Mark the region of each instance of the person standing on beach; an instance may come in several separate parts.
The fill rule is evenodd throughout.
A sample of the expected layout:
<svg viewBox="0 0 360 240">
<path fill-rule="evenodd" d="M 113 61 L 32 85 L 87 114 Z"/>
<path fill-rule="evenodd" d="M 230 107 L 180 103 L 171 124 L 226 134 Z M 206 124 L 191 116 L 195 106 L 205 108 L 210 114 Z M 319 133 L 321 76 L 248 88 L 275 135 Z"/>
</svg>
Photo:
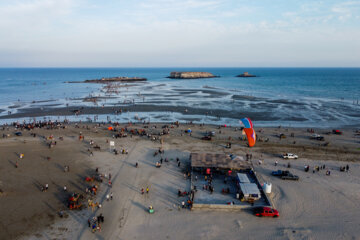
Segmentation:
<svg viewBox="0 0 360 240">
<path fill-rule="evenodd" d="M 45 191 L 47 191 L 49 187 L 49 186 L 46 182 L 45 187 Z"/>
<path fill-rule="evenodd" d="M 141 189 L 141 193 L 143 196 L 144 192 L 144 188 Z"/>
<path fill-rule="evenodd" d="M 146 188 L 146 192 L 148 195 L 149 191 L 149 187 Z"/>
</svg>

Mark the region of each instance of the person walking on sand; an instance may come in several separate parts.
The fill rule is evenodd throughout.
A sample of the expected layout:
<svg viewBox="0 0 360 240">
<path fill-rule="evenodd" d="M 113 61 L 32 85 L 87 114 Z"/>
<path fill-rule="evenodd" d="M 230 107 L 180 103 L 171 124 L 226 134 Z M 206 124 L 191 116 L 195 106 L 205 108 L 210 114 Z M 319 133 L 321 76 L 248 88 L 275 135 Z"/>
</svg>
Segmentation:
<svg viewBox="0 0 360 240">
<path fill-rule="evenodd" d="M 146 188 L 146 192 L 148 195 L 149 191 L 149 187 Z"/>
<path fill-rule="evenodd" d="M 15 167 L 18 168 L 18 162 L 16 161 Z"/>
<path fill-rule="evenodd" d="M 64 188 L 64 192 L 68 191 L 67 190 L 67 188 L 65 184 L 63 190 Z"/>
<path fill-rule="evenodd" d="M 144 192 L 144 188 L 141 189 L 141 193 L 143 196 Z"/>
<path fill-rule="evenodd" d="M 45 191 L 47 191 L 49 187 L 49 186 L 46 182 L 45 187 Z"/>
<path fill-rule="evenodd" d="M 107 201 L 109 201 L 110 197 L 110 195 L 108 193 L 106 196 Z"/>
<path fill-rule="evenodd" d="M 110 200 L 113 200 L 113 193 L 111 191 L 110 196 Z"/>
<path fill-rule="evenodd" d="M 110 188 L 112 187 L 112 183 L 110 179 L 108 183 Z"/>
</svg>

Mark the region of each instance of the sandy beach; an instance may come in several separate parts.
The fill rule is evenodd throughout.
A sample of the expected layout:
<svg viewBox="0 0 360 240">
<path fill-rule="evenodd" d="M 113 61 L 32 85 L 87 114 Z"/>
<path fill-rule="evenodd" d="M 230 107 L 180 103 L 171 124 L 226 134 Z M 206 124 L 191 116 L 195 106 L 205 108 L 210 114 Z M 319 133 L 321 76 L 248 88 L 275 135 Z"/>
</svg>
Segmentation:
<svg viewBox="0 0 360 240">
<path fill-rule="evenodd" d="M 324 142 L 308 139 L 311 134 L 305 129 L 265 128 L 257 130 L 259 140 L 255 148 L 248 148 L 239 130 L 235 128 L 184 124 L 179 127 L 169 128 L 170 134 L 162 136 L 164 153 L 162 157 L 169 159 L 159 168 L 155 168 L 155 162 L 160 160 L 160 155 L 153 157 L 154 152 L 161 147 L 159 135 L 155 141 L 148 137 L 128 134 L 127 138 L 113 138 L 114 132 L 107 130 L 108 124 L 103 125 L 89 124 L 71 124 L 59 129 L 44 129 L 22 130 L 23 136 L 15 136 L 15 127 L 6 127 L 0 132 L 5 135 L 1 140 L 1 161 L 0 176 L 1 239 L 186 239 L 228 239 L 232 238 L 261 239 L 360 239 L 357 229 L 360 215 L 358 211 L 360 195 L 356 189 L 360 189 L 359 138 L 353 130 L 347 129 L 341 135 L 325 134 L 332 131 L 323 129 L 314 131 L 324 136 L 328 146 L 321 146 Z M 190 164 L 189 158 L 190 152 L 230 153 L 242 156 L 252 153 L 254 169 L 260 176 L 262 181 L 271 182 L 274 188 L 269 196 L 281 216 L 277 219 L 268 219 L 255 217 L 250 210 L 236 211 L 193 211 L 178 208 L 184 198 L 176 196 L 178 189 L 189 190 L 191 182 L 183 176 Z M 78 210 L 67 210 L 67 199 L 70 193 L 78 192 L 88 196 L 84 189 L 95 183 L 85 181 L 85 178 L 94 174 L 96 168 L 107 177 L 99 186 L 98 194 L 93 197 L 94 201 L 103 204 L 101 208 Z M 271 171 L 280 169 L 286 170 L 289 161 L 291 162 L 291 172 L 299 176 L 300 180 L 296 182 L 283 181 L 271 175 Z M 105 218 L 101 232 L 92 233 L 88 225 L 89 217 L 98 216 L 101 212 Z M 121 125 L 117 128 L 138 129 L 145 129 L 148 133 L 157 134 L 162 131 L 161 124 L 139 125 Z M 282 160 L 279 156 L 285 152 L 292 152 L 300 155 L 297 160 Z M 128 154 L 115 154 L 110 151 L 109 141 L 114 141 L 116 150 L 126 149 Z M 208 131 L 215 131 L 217 136 L 211 141 L 205 141 L 200 138 Z M 311 170 L 316 166 L 325 165 L 327 170 L 304 172 L 304 165 L 309 165 Z M 350 172 L 339 172 L 340 167 L 349 164 Z M 154 206 L 155 214 L 149 214 L 146 210 L 150 205 Z M 49 184 L 48 192 L 41 192 L 41 185 Z M 149 193 L 141 195 L 141 188 L 149 188 Z M 100 150 L 95 150 L 89 140 L 100 146 Z M 191 136 L 183 132 L 190 127 L 193 131 Z M 276 136 L 281 133 L 288 135 L 285 140 Z M 224 147 L 229 141 L 233 144 L 231 150 Z M 113 200 L 107 200 L 105 195 L 113 193 Z M 112 188 L 108 183 L 109 172 L 112 176 Z M 57 143 L 50 148 L 47 144 L 52 141 Z M 181 166 L 177 166 L 176 158 L 180 158 Z M 64 166 L 69 166 L 69 172 L 64 172 Z M 332 172 L 329 177 L 324 173 L 328 170 Z M 58 214 L 62 209 L 64 214 L 62 218 Z M 79 142 L 79 134 L 85 137 Z M 67 193 L 62 189 L 67 185 Z M 273 165 L 278 160 L 278 166 Z M 137 161 L 140 167 L 135 167 Z M 260 166 L 258 160 L 263 161 Z"/>
</svg>

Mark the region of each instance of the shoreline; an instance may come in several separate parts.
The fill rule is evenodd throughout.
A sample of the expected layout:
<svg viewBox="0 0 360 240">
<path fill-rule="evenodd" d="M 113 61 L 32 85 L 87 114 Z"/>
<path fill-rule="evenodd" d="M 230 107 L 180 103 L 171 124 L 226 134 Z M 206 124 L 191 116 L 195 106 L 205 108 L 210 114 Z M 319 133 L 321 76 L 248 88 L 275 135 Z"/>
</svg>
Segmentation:
<svg viewBox="0 0 360 240">
<path fill-rule="evenodd" d="M 172 122 L 179 121 L 219 125 L 224 124 L 235 126 L 240 126 L 239 120 L 243 117 L 249 117 L 254 122 L 260 122 L 255 126 L 262 127 L 279 127 L 277 126 L 304 128 L 310 127 L 315 128 L 352 128 L 360 128 L 360 123 L 350 124 L 337 124 L 319 125 L 314 122 L 309 122 L 308 119 L 296 117 L 288 117 L 282 118 L 274 116 L 271 111 L 260 111 L 262 112 L 246 111 L 241 112 L 221 109 L 214 109 L 196 108 L 184 106 L 158 105 L 150 104 L 126 104 L 128 105 L 106 106 L 102 107 L 82 106 L 58 107 L 45 106 L 43 107 L 33 107 L 18 109 L 17 113 L 0 116 L 0 120 L 6 121 L 10 120 L 47 117 L 53 118 L 60 117 L 71 117 L 73 121 L 81 117 L 92 120 L 95 116 L 115 122 L 132 122 L 147 121 L 151 116 L 151 122 Z M 84 119 L 78 121 L 84 121 Z"/>
</svg>

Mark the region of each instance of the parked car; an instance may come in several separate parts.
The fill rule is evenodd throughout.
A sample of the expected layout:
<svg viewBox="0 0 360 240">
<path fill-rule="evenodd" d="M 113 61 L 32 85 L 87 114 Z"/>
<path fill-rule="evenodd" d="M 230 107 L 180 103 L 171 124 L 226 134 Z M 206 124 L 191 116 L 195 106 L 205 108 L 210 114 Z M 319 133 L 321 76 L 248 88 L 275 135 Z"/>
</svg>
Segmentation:
<svg viewBox="0 0 360 240">
<path fill-rule="evenodd" d="M 204 140 L 208 140 L 211 141 L 212 139 L 212 137 L 210 136 L 205 136 L 200 139 Z"/>
<path fill-rule="evenodd" d="M 278 171 L 273 171 L 272 174 L 273 176 L 277 176 L 284 180 L 299 180 L 299 177 L 296 175 L 294 175 L 290 172 L 286 170 L 287 171 L 280 170 L 276 170 Z"/>
<path fill-rule="evenodd" d="M 343 132 L 337 129 L 335 129 L 331 132 L 333 132 L 333 134 L 341 135 L 342 133 Z"/>
<path fill-rule="evenodd" d="M 16 132 L 15 135 L 18 136 L 22 136 L 22 132 Z"/>
<path fill-rule="evenodd" d="M 268 207 L 259 207 L 254 209 L 254 213 L 256 216 L 263 217 L 263 216 L 268 217 L 273 217 L 275 218 L 280 216 L 278 211 L 275 209 Z"/>
<path fill-rule="evenodd" d="M 289 173 L 289 171 L 277 170 L 278 171 L 273 171 L 272 174 L 274 176 L 281 176 L 285 175 Z"/>
<path fill-rule="evenodd" d="M 298 156 L 296 154 L 290 153 L 286 153 L 281 156 L 285 159 L 298 159 Z"/>
<path fill-rule="evenodd" d="M 286 180 L 293 180 L 298 181 L 299 179 L 300 178 L 296 175 L 291 174 L 293 173 L 288 172 L 287 174 L 281 176 L 281 179 Z"/>
<path fill-rule="evenodd" d="M 207 134 L 210 136 L 215 136 L 215 131 L 212 131 Z"/>
<path fill-rule="evenodd" d="M 312 139 L 322 141 L 326 140 L 325 139 L 324 137 L 318 134 L 314 134 L 309 138 Z"/>
</svg>

